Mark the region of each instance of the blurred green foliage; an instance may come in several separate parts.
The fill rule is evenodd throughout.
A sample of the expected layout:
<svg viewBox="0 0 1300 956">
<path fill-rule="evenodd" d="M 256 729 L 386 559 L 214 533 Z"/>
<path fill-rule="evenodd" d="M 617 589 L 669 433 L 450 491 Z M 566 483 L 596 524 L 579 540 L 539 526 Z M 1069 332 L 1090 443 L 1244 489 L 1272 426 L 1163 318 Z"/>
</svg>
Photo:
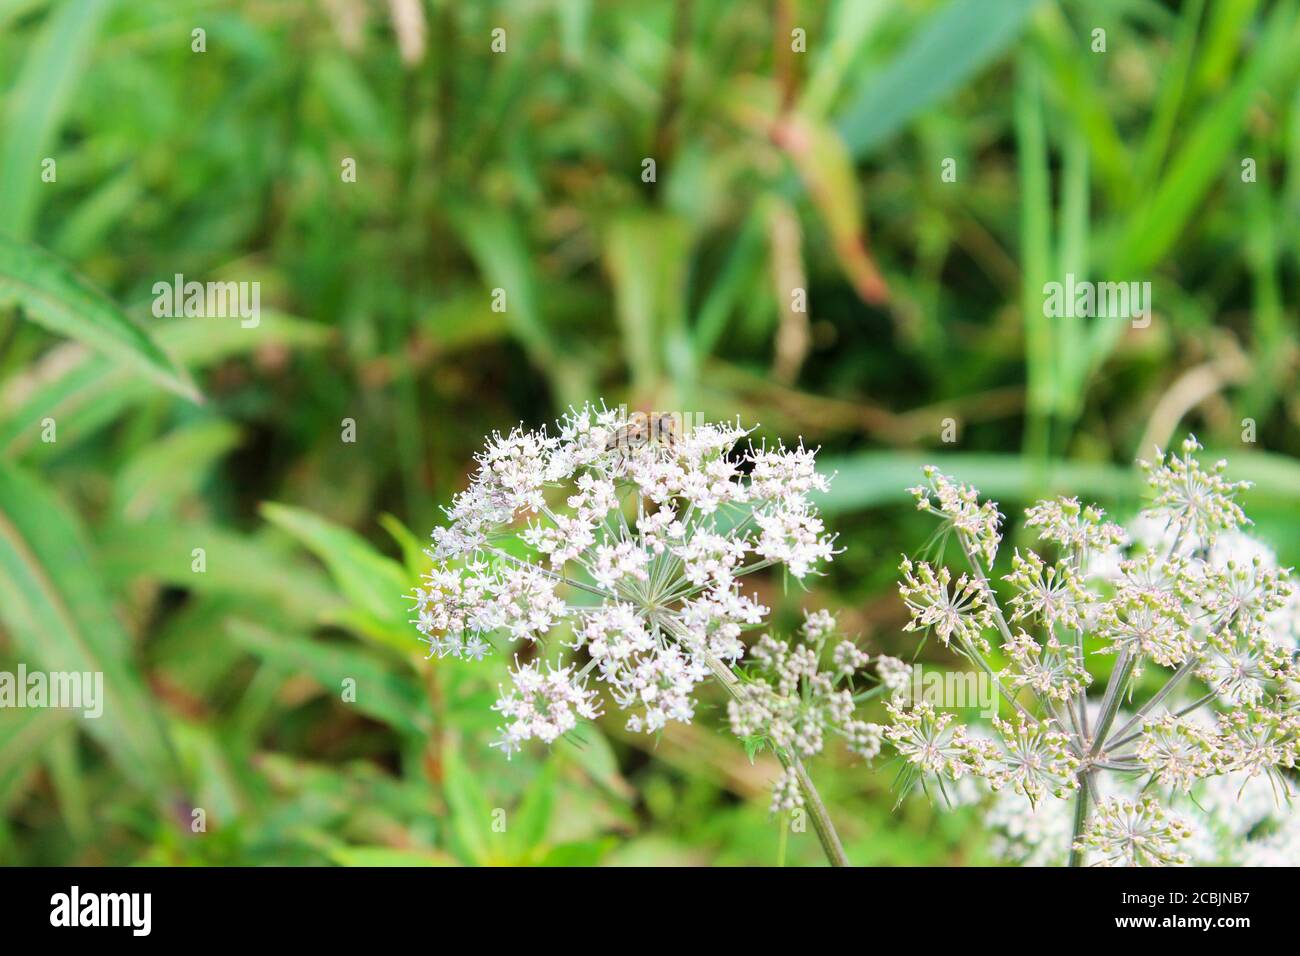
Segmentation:
<svg viewBox="0 0 1300 956">
<path fill-rule="evenodd" d="M 715 697 L 697 725 L 645 742 L 607 718 L 554 748 L 505 761 L 487 747 L 502 664 L 423 661 L 402 598 L 422 566 L 420 543 L 466 475 L 483 434 L 594 399 L 763 422 L 762 434 L 818 442 L 839 479 L 824 503 L 848 550 L 810 593 L 764 590 L 783 625 L 803 606 L 829 606 L 874 649 L 910 657 L 892 584 L 898 554 L 925 540 L 902 490 L 930 459 L 1011 505 L 1052 489 L 1096 498 L 1123 517 L 1136 505 L 1132 459 L 1189 426 L 1256 484 L 1247 508 L 1286 561 L 1300 556 L 1296 288 L 1300 272 L 1300 23 L 1295 0 L 914 0 L 639 0 L 275 0 L 0 0 L 0 666 L 104 671 L 110 705 L 99 722 L 48 709 L 0 711 L 0 862 L 435 865 L 461 863 L 774 864 L 782 851 L 763 791 L 776 772 L 722 731 Z M 987 860 L 976 817 L 910 800 L 895 810 L 891 765 L 863 769 L 835 751 L 813 769 L 856 864 L 954 864 Z M 1154 283 L 1154 323 L 1044 318 L 1042 285 L 1065 277 Z M 152 317 L 152 285 L 185 278 L 260 282 L 264 315 L 255 330 L 230 319 Z M 811 834 L 790 835 L 787 862 L 821 862 Z M 792 308 L 791 289 L 807 289 L 808 313 Z M 939 440 L 950 417 L 959 441 Z"/>
</svg>

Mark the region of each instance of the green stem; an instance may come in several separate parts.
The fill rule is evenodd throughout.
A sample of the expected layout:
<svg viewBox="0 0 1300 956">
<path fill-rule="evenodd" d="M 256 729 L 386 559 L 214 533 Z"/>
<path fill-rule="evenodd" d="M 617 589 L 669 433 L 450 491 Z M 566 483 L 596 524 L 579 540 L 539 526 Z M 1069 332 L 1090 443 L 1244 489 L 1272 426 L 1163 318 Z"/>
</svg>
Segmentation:
<svg viewBox="0 0 1300 956">
<path fill-rule="evenodd" d="M 828 860 L 832 866 L 845 867 L 850 865 L 842 844 L 819 793 L 797 755 L 777 747 L 776 754 L 785 769 L 794 771 L 805 796 L 805 801 L 816 833 Z M 700 648 L 700 652 L 709 668 L 733 697 L 740 699 L 739 682 L 729 668 L 707 649 Z"/>
<path fill-rule="evenodd" d="M 1124 647 L 1117 659 L 1104 696 L 1096 731 L 1089 756 L 1096 757 L 1101 753 L 1111 726 L 1117 714 L 1123 696 L 1122 691 L 1132 669 L 1133 658 L 1129 649 Z"/>
<path fill-rule="evenodd" d="M 958 533 L 957 538 L 974 576 L 983 589 L 1005 646 L 1012 641 L 1012 635 L 995 593 L 982 566 L 976 557 L 973 549 L 963 534 Z M 970 659 L 983 669 L 991 679 L 995 687 L 1012 706 L 1017 711 L 1029 721 L 1034 719 L 1025 707 L 1019 703 L 1017 697 L 1009 692 L 1001 682 L 997 673 L 979 653 L 968 639 L 965 644 Z"/>
<path fill-rule="evenodd" d="M 1083 865 L 1083 851 L 1076 846 L 1081 838 L 1087 824 L 1089 808 L 1090 774 L 1085 774 L 1077 794 L 1069 860 L 1069 867 L 1078 867 Z"/>
<path fill-rule="evenodd" d="M 1116 738 L 1116 742 L 1112 743 L 1111 747 L 1119 746 L 1118 739 L 1128 739 L 1124 736 L 1142 723 L 1144 717 L 1168 697 L 1187 675 L 1191 673 L 1200 661 L 1198 657 L 1192 657 L 1182 665 L 1178 669 L 1160 690 L 1155 694 L 1121 727 L 1113 733 L 1112 737 Z"/>
<path fill-rule="evenodd" d="M 969 639 L 965 639 L 963 645 L 967 658 L 981 668 L 990 679 L 994 686 L 1013 708 L 1028 720 L 1034 721 L 1033 716 L 1002 683 L 998 674 L 987 661 Z"/>
<path fill-rule="evenodd" d="M 1216 698 L 1217 690 L 1212 690 L 1199 699 L 1175 712 L 1174 717 L 1183 717 Z M 1137 739 L 1141 736 L 1142 730 L 1137 730 L 1109 743 L 1108 752 L 1112 754 L 1120 748 Z"/>
</svg>

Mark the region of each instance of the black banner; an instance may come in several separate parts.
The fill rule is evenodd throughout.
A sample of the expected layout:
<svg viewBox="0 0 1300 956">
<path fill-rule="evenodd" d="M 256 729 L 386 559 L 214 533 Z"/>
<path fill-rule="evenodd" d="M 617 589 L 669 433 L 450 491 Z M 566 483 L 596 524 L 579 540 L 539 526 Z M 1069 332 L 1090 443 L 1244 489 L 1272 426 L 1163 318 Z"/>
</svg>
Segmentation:
<svg viewBox="0 0 1300 956">
<path fill-rule="evenodd" d="M 127 942 L 143 939 L 234 943 L 268 939 L 339 944 L 374 940 L 395 932 L 427 935 L 435 945 L 453 931 L 458 939 L 477 932 L 494 947 L 514 937 L 532 940 L 573 919 L 572 931 L 594 941 L 641 927 L 647 914 L 689 915 L 694 934 L 715 925 L 720 938 L 767 932 L 770 910 L 756 901 L 779 902 L 809 928 L 862 932 L 866 916 L 887 917 L 892 926 L 940 930 L 948 940 L 961 927 L 974 934 L 991 918 L 1014 921 L 1018 932 L 1067 928 L 1073 933 L 1236 935 L 1261 930 L 1284 933 L 1294 927 L 1293 885 L 1289 871 L 1209 869 L 1117 870 L 946 869 L 942 870 L 644 870 L 286 869 L 131 869 L 0 870 L 0 911 L 7 940 L 92 934 Z"/>
</svg>

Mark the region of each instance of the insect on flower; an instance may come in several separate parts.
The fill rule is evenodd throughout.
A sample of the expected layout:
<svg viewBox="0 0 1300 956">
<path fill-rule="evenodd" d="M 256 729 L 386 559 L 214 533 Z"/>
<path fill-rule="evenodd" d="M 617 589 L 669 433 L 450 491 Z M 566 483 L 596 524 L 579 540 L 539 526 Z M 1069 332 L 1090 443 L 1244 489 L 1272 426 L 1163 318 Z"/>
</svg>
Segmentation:
<svg viewBox="0 0 1300 956">
<path fill-rule="evenodd" d="M 842 864 L 843 851 L 800 760 L 821 751 L 823 729 L 835 730 L 862 757 L 879 750 L 878 729 L 855 718 L 851 678 L 867 657 L 851 648 L 828 650 L 831 670 L 817 666 L 832 623 L 816 617 L 795 665 L 799 687 L 774 687 L 760 697 L 744 689 L 760 675 L 736 672 L 747 653 L 761 656 L 774 640 L 750 633 L 765 627 L 770 612 L 745 577 L 771 569 L 796 581 L 820 574 L 838 552 L 818 513 L 815 494 L 826 491 L 830 480 L 816 470 L 816 449 L 747 443 L 751 430 L 733 422 L 695 422 L 688 433 L 677 413 L 627 413 L 602 406 L 574 409 L 551 429 L 516 429 L 489 437 L 469 486 L 455 497 L 428 553 L 433 563 L 413 595 L 413 622 L 434 656 L 484 659 L 494 646 L 536 645 L 539 662 L 517 665 L 495 708 L 503 719 L 498 745 L 509 756 L 531 740 L 551 743 L 600 713 L 600 697 L 613 701 L 632 733 L 658 734 L 671 723 L 692 723 L 701 686 L 713 678 L 746 708 L 731 715 L 752 739 L 772 748 L 788 771 L 778 803 L 791 803 L 791 780 L 800 787 L 829 858 Z"/>
<path fill-rule="evenodd" d="M 675 449 L 683 433 L 682 415 L 672 412 L 658 412 L 648 413 L 637 411 L 629 414 L 627 424 L 621 426 L 606 440 L 605 451 L 620 449 L 627 451 L 649 447 L 661 447 L 669 454 Z"/>
</svg>

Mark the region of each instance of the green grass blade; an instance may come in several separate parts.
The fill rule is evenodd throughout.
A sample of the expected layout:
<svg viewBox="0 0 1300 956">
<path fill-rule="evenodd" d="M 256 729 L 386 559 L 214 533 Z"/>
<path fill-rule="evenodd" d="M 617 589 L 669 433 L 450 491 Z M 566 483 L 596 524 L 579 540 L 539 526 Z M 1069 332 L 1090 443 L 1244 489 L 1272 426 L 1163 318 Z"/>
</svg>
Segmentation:
<svg viewBox="0 0 1300 956">
<path fill-rule="evenodd" d="M 452 742 L 443 749 L 443 794 L 450 812 L 449 831 L 460 854 L 469 861 L 481 865 L 489 863 L 501 855 L 500 844 L 505 841 L 493 831 L 494 811 L 474 773 L 465 763 L 458 744 Z"/>
<path fill-rule="evenodd" d="M 455 859 L 446 854 L 432 850 L 408 850 L 377 846 L 349 846 L 336 848 L 329 851 L 330 859 L 339 866 L 372 868 L 379 867 L 427 867 L 456 866 Z"/>
<path fill-rule="evenodd" d="M 905 488 L 917 485 L 924 465 L 933 464 L 944 472 L 979 488 L 983 495 L 1000 500 L 1024 502 L 1043 495 L 1066 494 L 1106 504 L 1135 501 L 1141 493 L 1141 476 L 1137 468 L 1110 464 L 1054 460 L 1039 468 L 1016 454 L 957 453 L 936 451 L 928 453 L 874 452 L 819 462 L 819 470 L 836 473 L 830 491 L 817 499 L 826 514 L 849 512 L 877 506 L 909 503 L 913 500 Z M 1286 456 L 1263 452 L 1217 451 L 1211 447 L 1204 458 L 1230 457 L 1230 478 L 1251 481 L 1254 486 L 1243 496 L 1248 510 L 1255 503 L 1300 503 L 1300 463 Z"/>
<path fill-rule="evenodd" d="M 112 0 L 69 0 L 56 4 L 27 53 L 20 73 L 8 97 L 3 140 L 0 144 L 0 232 L 22 239 L 31 237 L 42 192 L 51 187 L 41 179 L 41 161 L 51 155 L 54 138 L 71 101 L 82 68 L 97 37 Z"/>
<path fill-rule="evenodd" d="M 340 591 L 356 609 L 393 628 L 408 629 L 409 601 L 406 596 L 412 589 L 414 583 L 401 564 L 381 554 L 355 532 L 330 522 L 307 510 L 273 502 L 264 502 L 260 511 L 266 519 L 297 539 L 324 562 Z M 416 650 L 414 629 L 410 646 Z"/>
<path fill-rule="evenodd" d="M 1202 11 L 1204 7 L 1204 0 L 1190 0 L 1182 12 L 1175 42 L 1174 53 L 1162 76 L 1162 82 L 1152 120 L 1137 160 L 1135 179 L 1142 189 L 1153 183 L 1164 159 L 1184 97 Z"/>
<path fill-rule="evenodd" d="M 121 468 L 114 483 L 112 506 L 115 513 L 125 519 L 136 520 L 167 515 L 183 500 L 198 493 L 211 474 L 216 464 L 239 444 L 242 432 L 234 423 L 214 418 L 184 425 L 152 440 Z"/>
<path fill-rule="evenodd" d="M 125 410 L 156 395 L 153 386 L 122 365 L 95 354 L 76 343 L 68 343 L 50 352 L 26 371 L 7 382 L 0 396 L 0 451 L 11 457 L 25 456 L 34 460 L 73 449 L 80 440 L 117 418 Z M 326 327 L 289 317 L 264 314 L 257 330 L 242 329 L 238 323 L 215 323 L 203 318 L 181 319 L 163 327 L 157 337 L 162 346 L 181 363 L 196 372 L 233 356 L 244 355 L 261 347 L 318 348 L 332 336 Z M 41 442 L 42 421 L 48 417 L 57 421 L 57 443 Z"/>
<path fill-rule="evenodd" d="M 426 697 L 418 680 L 409 674 L 396 672 L 390 662 L 357 646 L 324 642 L 277 633 L 243 620 L 231 620 L 226 629 L 236 644 L 288 673 L 308 675 L 324 687 L 327 694 L 337 701 L 342 700 L 343 682 L 349 679 L 355 682 L 355 701 L 346 704 L 404 734 L 423 739 L 430 731 Z"/>
<path fill-rule="evenodd" d="M 103 716 L 81 720 L 78 725 L 104 746 L 128 780 L 164 806 L 178 794 L 178 773 L 173 754 L 152 704 L 129 641 L 104 594 L 79 524 L 52 492 L 10 464 L 0 463 L 0 616 L 18 653 L 28 666 L 53 671 L 103 673 Z"/>
<path fill-rule="evenodd" d="M 0 813 L 7 811 L 12 798 L 23 791 L 22 785 L 36 766 L 47 745 L 62 731 L 79 719 L 69 710 L 39 709 L 14 709 L 5 712 L 0 720 Z"/>
<path fill-rule="evenodd" d="M 98 547 L 109 587 L 126 587 L 139 578 L 191 591 L 198 595 L 231 595 L 276 606 L 306 624 L 320 624 L 336 619 L 342 608 L 342 599 L 333 591 L 323 572 L 282 553 L 268 541 L 246 536 L 219 525 L 167 519 L 156 519 L 142 522 L 112 523 L 100 532 Z M 195 548 L 203 548 L 205 570 L 201 573 L 194 572 Z"/>
<path fill-rule="evenodd" d="M 27 318 L 57 333 L 82 342 L 96 351 L 134 366 L 171 391 L 195 401 L 202 399 L 189 376 L 147 333 L 133 322 L 121 308 L 61 260 L 36 246 L 0 237 L 0 307 L 15 305 L 20 307 Z"/>
<path fill-rule="evenodd" d="M 683 308 L 688 260 L 691 243 L 688 230 L 683 220 L 664 215 L 640 213 L 618 217 L 610 224 L 605 240 L 604 257 L 613 283 L 624 354 L 634 387 L 644 390 L 654 388 L 666 367 L 678 383 L 692 378 L 693 354 L 686 343 Z"/>
<path fill-rule="evenodd" d="M 843 459 L 828 459 L 821 467 L 836 474 L 830 492 L 818 499 L 824 512 L 831 514 L 912 501 L 905 489 L 919 484 L 922 467 L 931 463 L 944 472 L 974 485 L 988 498 L 1026 501 L 1039 494 L 1064 493 L 1100 501 L 1134 497 L 1139 487 L 1138 471 L 1107 464 L 1090 464 L 1055 461 L 1039 466 L 1015 454 L 947 453 L 937 451 L 930 453 L 869 452 Z"/>
<path fill-rule="evenodd" d="M 1117 277 L 1141 276 L 1164 257 L 1177 241 L 1212 185 L 1237 164 L 1226 163 L 1238 141 L 1248 111 L 1258 90 L 1292 66 L 1300 52 L 1300 39 L 1296 27 L 1295 4 L 1279 3 L 1262 30 L 1260 43 L 1248 59 L 1230 90 L 1194 125 L 1153 195 L 1133 212 L 1110 257 L 1109 273 Z"/>
<path fill-rule="evenodd" d="M 510 813 L 507 831 L 512 855 L 517 859 L 524 860 L 541 845 L 546 836 L 555 804 L 556 768 L 557 761 L 553 758 L 546 761 L 541 770 L 531 781 L 519 805 Z"/>
<path fill-rule="evenodd" d="M 1054 319 L 1044 314 L 1044 289 L 1052 256 L 1051 245 L 1051 199 L 1039 67 L 1031 53 L 1023 53 L 1019 61 L 1014 106 L 1021 202 L 1020 208 L 1021 300 L 1025 337 L 1029 421 L 1026 430 L 1026 452 L 1037 459 L 1048 455 L 1048 432 L 1058 378 L 1055 367 Z"/>
<path fill-rule="evenodd" d="M 865 155 L 925 109 L 936 104 L 991 61 L 1015 39 L 1039 0 L 1000 0 L 995 4 L 984 0 L 953 0 L 930 18 L 902 52 L 879 73 L 867 78 L 853 102 L 839 116 L 836 127 L 854 156 Z"/>
</svg>

